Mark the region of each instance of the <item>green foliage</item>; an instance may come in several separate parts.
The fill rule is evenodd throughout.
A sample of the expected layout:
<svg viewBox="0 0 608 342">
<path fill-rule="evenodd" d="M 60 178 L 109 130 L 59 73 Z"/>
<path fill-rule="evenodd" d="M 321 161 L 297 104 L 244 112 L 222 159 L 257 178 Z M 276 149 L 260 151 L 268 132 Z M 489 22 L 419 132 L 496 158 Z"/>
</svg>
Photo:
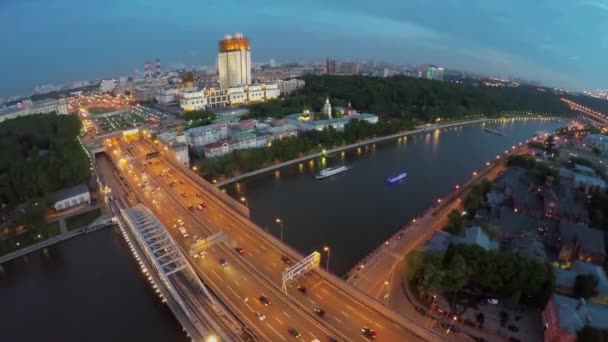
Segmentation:
<svg viewBox="0 0 608 342">
<path fill-rule="evenodd" d="M 473 186 L 465 198 L 464 203 L 464 207 L 467 212 L 467 218 L 474 218 L 477 210 L 483 207 L 487 206 L 486 195 L 491 189 L 493 183 L 487 179 L 483 179 L 481 182 Z"/>
<path fill-rule="evenodd" d="M 79 119 L 74 115 L 41 114 L 28 116 L 6 121 L 0 124 L 0 203 L 6 204 L 11 207 L 28 199 L 46 197 L 51 193 L 62 188 L 84 182 L 90 176 L 89 162 L 85 153 L 77 140 L 81 125 Z"/>
<path fill-rule="evenodd" d="M 547 164 L 542 162 L 537 162 L 533 156 L 527 155 L 513 155 L 508 157 L 507 161 L 507 165 L 511 167 L 521 167 L 529 170 L 531 174 L 537 178 L 539 182 L 544 182 L 551 178 L 555 184 L 558 180 L 559 175 L 558 171 Z"/>
<path fill-rule="evenodd" d="M 294 95 L 250 106 L 252 117 L 262 117 L 266 116 L 281 117 L 287 114 L 300 112 L 306 108 L 319 111 L 328 95 L 334 106 L 344 106 L 350 101 L 355 109 L 381 114 L 388 117 L 427 122 L 439 117 L 447 119 L 462 118 L 468 115 L 481 114 L 488 116 L 496 116 L 505 111 L 522 111 L 551 113 L 557 115 L 571 115 L 570 109 L 560 101 L 560 96 L 549 92 L 540 92 L 534 87 L 527 86 L 494 88 L 480 86 L 472 83 L 458 84 L 406 77 L 394 77 L 388 78 L 361 76 L 303 76 L 307 86 Z"/>
<path fill-rule="evenodd" d="M 487 251 L 476 245 L 461 245 L 451 246 L 442 258 L 435 254 L 422 256 L 422 262 L 417 261 L 418 267 L 412 267 L 410 277 L 417 278 L 423 289 L 427 291 L 457 291 L 464 287 L 474 285 L 479 286 L 488 293 L 509 299 L 515 302 L 524 300 L 543 308 L 555 288 L 554 276 L 550 265 L 518 256 L 510 252 L 498 251 Z"/>
<path fill-rule="evenodd" d="M 448 215 L 448 223 L 444 226 L 443 230 L 453 235 L 457 235 L 461 233 L 463 229 L 463 218 L 461 214 L 456 210 L 452 210 Z"/>
<path fill-rule="evenodd" d="M 184 119 L 189 122 L 187 128 L 190 128 L 207 125 L 217 118 L 217 115 L 211 111 L 204 109 L 206 110 L 201 110 L 187 111 L 180 114 L 180 118 Z"/>
</svg>

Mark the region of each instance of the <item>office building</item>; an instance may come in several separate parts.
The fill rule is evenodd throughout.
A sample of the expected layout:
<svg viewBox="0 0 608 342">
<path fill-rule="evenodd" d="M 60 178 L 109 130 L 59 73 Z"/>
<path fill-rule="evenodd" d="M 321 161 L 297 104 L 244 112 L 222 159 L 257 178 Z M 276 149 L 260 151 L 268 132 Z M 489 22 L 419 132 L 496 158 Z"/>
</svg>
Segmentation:
<svg viewBox="0 0 608 342">
<path fill-rule="evenodd" d="M 233 36 L 227 34 L 224 40 L 219 41 L 218 67 L 219 75 L 219 83 L 222 88 L 228 88 L 233 87 L 246 86 L 251 84 L 251 59 L 249 39 L 244 37 L 241 33 L 237 33 Z"/>
<path fill-rule="evenodd" d="M 345 62 L 341 64 L 340 69 L 341 73 L 345 75 L 355 75 L 359 74 L 359 64 L 354 62 Z"/>
<path fill-rule="evenodd" d="M 443 79 L 443 73 L 444 69 L 442 67 L 438 67 L 434 65 L 430 65 L 427 69 L 426 74 L 426 78 L 429 79 L 434 80 L 438 80 L 442 81 Z"/>
<path fill-rule="evenodd" d="M 290 79 L 288 80 L 279 80 L 278 82 L 278 86 L 281 94 L 288 94 L 294 91 L 305 87 L 305 81 L 297 79 Z"/>
<path fill-rule="evenodd" d="M 36 114 L 43 114 L 55 112 L 57 114 L 68 114 L 68 103 L 66 99 L 50 100 L 33 101 L 30 99 L 25 99 L 21 102 L 11 106 L 0 108 L 0 122 L 18 117 Z"/>
</svg>

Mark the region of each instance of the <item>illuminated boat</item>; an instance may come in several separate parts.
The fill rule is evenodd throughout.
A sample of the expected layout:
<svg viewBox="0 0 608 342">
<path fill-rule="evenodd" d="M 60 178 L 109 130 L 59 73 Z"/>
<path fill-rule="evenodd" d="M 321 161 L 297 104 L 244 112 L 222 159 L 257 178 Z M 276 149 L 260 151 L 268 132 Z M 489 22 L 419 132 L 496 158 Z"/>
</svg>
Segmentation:
<svg viewBox="0 0 608 342">
<path fill-rule="evenodd" d="M 392 177 L 389 177 L 387 180 L 387 182 L 391 184 L 394 183 L 398 182 L 403 179 L 407 177 L 407 173 L 404 172 Z"/>
<path fill-rule="evenodd" d="M 326 178 L 345 171 L 349 169 L 345 166 L 340 166 L 336 167 L 331 167 L 322 169 L 315 177 L 317 179 L 321 179 Z"/>
</svg>

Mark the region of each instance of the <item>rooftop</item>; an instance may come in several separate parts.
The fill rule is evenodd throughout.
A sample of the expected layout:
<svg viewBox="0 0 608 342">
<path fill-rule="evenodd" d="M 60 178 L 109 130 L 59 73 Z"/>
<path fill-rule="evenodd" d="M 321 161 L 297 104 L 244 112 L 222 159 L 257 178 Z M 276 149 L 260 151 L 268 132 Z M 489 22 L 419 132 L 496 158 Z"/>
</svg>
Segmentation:
<svg viewBox="0 0 608 342">
<path fill-rule="evenodd" d="M 83 183 L 72 187 L 62 189 L 54 193 L 54 198 L 56 202 L 60 201 L 80 195 L 89 192 L 87 185 Z"/>
<path fill-rule="evenodd" d="M 554 271 L 556 283 L 559 287 L 569 288 L 573 288 L 575 283 L 576 278 L 578 275 L 591 274 L 597 277 L 598 281 L 597 289 L 599 294 L 608 295 L 608 279 L 605 272 L 602 267 L 589 263 L 576 260 L 568 271 L 559 268 L 555 268 Z"/>
<path fill-rule="evenodd" d="M 608 329 L 608 306 L 587 303 L 583 300 L 556 294 L 554 298 L 557 310 L 559 324 L 561 328 L 573 334 L 582 329 L 585 325 L 589 325 L 592 327 L 602 329 Z"/>
<path fill-rule="evenodd" d="M 581 245 L 585 250 L 596 253 L 605 254 L 604 236 L 604 232 L 600 230 L 589 228 L 586 224 L 576 223 L 578 224 L 572 223 L 562 220 L 559 224 L 559 228 L 562 239 L 562 243 L 569 243 L 580 242 Z"/>
<path fill-rule="evenodd" d="M 456 243 L 461 244 L 474 244 L 479 246 L 486 250 L 497 250 L 499 247 L 497 242 L 492 240 L 488 235 L 482 228 L 478 226 L 465 228 L 464 237 L 457 237 L 454 239 Z"/>
</svg>

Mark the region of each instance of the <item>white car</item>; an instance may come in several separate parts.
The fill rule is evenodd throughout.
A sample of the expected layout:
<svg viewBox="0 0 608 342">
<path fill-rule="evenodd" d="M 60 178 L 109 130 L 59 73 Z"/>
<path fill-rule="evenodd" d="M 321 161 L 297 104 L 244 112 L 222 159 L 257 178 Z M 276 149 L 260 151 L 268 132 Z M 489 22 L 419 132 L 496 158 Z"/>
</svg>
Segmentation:
<svg viewBox="0 0 608 342">
<path fill-rule="evenodd" d="M 266 316 L 261 313 L 256 311 L 255 313 L 256 315 L 259 319 L 261 321 L 265 320 Z"/>
<path fill-rule="evenodd" d="M 487 303 L 489 304 L 496 305 L 500 302 L 497 299 L 493 298 L 487 298 Z"/>
</svg>

